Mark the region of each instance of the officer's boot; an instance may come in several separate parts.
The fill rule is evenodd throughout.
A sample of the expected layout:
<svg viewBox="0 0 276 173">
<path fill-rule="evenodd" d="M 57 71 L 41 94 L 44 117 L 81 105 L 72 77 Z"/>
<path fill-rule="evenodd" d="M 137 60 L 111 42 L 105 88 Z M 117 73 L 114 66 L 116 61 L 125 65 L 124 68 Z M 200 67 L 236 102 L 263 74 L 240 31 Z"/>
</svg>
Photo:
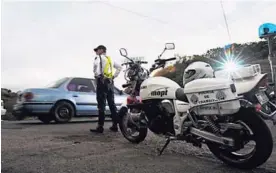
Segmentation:
<svg viewBox="0 0 276 173">
<path fill-rule="evenodd" d="M 113 123 L 113 124 L 109 129 L 114 132 L 118 132 L 118 127 L 117 123 Z"/>
<path fill-rule="evenodd" d="M 91 132 L 99 133 L 103 133 L 104 129 L 102 125 L 98 125 L 96 129 L 90 129 Z"/>
<path fill-rule="evenodd" d="M 105 116 L 104 111 L 99 111 L 99 116 L 98 125 L 96 129 L 90 129 L 91 132 L 102 133 L 103 133 L 104 129 L 103 127 L 104 123 Z"/>
</svg>

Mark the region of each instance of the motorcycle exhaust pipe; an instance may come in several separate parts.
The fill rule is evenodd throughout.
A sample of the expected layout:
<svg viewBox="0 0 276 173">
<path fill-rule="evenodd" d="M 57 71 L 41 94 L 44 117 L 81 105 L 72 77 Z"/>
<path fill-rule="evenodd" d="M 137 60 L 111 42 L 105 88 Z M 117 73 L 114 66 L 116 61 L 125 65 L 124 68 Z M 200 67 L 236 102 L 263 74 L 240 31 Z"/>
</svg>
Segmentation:
<svg viewBox="0 0 276 173">
<path fill-rule="evenodd" d="M 224 145 L 234 147 L 235 144 L 234 139 L 225 137 L 221 137 L 209 132 L 203 131 L 196 128 L 191 127 L 190 129 L 190 133 L 191 133 L 197 136 L 201 137 L 206 140 L 209 141 Z"/>
</svg>

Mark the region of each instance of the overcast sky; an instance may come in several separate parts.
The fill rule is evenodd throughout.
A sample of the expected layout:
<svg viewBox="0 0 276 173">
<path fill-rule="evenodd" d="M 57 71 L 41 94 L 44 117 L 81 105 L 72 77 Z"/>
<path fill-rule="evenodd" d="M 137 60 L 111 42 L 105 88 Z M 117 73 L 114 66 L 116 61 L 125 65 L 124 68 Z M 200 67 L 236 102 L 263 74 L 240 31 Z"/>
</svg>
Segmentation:
<svg viewBox="0 0 276 173">
<path fill-rule="evenodd" d="M 231 1 L 223 2 L 227 17 L 232 40 L 229 41 L 219 1 L 134 1 L 130 1 L 82 2 L 18 2 L 2 1 L 1 12 L 2 28 L 1 37 L 2 41 L 1 66 L 1 86 L 16 90 L 32 87 L 42 87 L 55 80 L 67 76 L 93 77 L 93 63 L 94 55 L 93 48 L 103 43 L 108 49 L 108 54 L 119 63 L 123 61 L 118 50 L 122 47 L 126 47 L 130 56 L 144 56 L 146 60 L 152 62 L 162 50 L 165 42 L 175 42 L 176 49 L 165 54 L 168 57 L 176 53 L 184 55 L 200 54 L 211 48 L 225 45 L 231 42 L 249 42 L 258 40 L 258 26 L 265 22 L 275 23 L 276 1 Z M 116 81 L 116 85 L 123 84 L 122 74 Z"/>
</svg>

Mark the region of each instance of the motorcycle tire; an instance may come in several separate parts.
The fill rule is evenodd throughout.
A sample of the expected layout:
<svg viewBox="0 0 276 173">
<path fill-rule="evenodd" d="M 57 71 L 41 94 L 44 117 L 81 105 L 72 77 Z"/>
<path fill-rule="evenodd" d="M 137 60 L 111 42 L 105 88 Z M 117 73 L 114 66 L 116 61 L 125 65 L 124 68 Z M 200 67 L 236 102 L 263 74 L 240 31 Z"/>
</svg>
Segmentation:
<svg viewBox="0 0 276 173">
<path fill-rule="evenodd" d="M 267 125 L 260 116 L 258 116 L 252 108 L 241 108 L 238 113 L 237 113 L 233 115 L 236 122 L 237 121 L 241 121 L 247 125 L 253 133 L 252 138 L 254 141 L 256 145 L 255 146 L 255 150 L 253 150 L 253 154 L 250 157 L 241 159 L 243 157 L 230 151 L 222 148 L 221 149 L 219 144 L 211 143 L 207 143 L 207 145 L 211 152 L 219 159 L 225 163 L 236 168 L 243 169 L 252 169 L 257 167 L 261 165 L 267 161 L 271 155 L 273 148 L 273 140 L 270 129 L 269 129 Z"/>
</svg>

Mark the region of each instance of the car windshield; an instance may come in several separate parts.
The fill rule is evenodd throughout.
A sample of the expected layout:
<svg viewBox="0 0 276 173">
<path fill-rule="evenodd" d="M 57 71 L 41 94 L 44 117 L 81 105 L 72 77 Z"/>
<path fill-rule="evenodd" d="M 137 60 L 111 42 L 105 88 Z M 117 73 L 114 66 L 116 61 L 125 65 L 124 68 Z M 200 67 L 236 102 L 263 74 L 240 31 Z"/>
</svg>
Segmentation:
<svg viewBox="0 0 276 173">
<path fill-rule="evenodd" d="M 53 82 L 47 85 L 46 88 L 59 88 L 64 82 L 68 80 L 67 76 L 66 78 L 63 78 Z"/>
</svg>

